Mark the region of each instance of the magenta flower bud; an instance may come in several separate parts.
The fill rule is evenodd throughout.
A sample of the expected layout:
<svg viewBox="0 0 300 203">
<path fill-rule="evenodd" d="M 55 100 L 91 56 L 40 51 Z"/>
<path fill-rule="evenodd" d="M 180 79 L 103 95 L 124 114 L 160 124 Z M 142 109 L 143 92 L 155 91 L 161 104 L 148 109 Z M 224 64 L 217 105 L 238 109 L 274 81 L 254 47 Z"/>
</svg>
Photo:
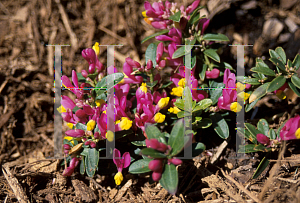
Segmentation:
<svg viewBox="0 0 300 203">
<path fill-rule="evenodd" d="M 173 164 L 176 165 L 181 165 L 182 164 L 182 160 L 175 158 L 171 158 L 173 159 L 169 159 L 168 161 Z"/>
<path fill-rule="evenodd" d="M 219 77 L 219 75 L 220 71 L 218 69 L 214 68 L 214 69 L 210 71 L 206 71 L 206 75 L 205 73 L 207 79 L 215 79 Z"/>
<path fill-rule="evenodd" d="M 149 139 L 151 140 L 147 139 L 146 138 L 146 142 L 145 140 L 147 148 L 151 148 L 156 149 L 160 147 L 160 144 L 158 140 L 156 139 Z"/>
<path fill-rule="evenodd" d="M 101 137 L 99 132 L 95 132 L 94 135 L 95 140 L 96 139 L 100 139 Z"/>
<path fill-rule="evenodd" d="M 270 143 L 270 139 L 266 136 L 263 134 L 257 134 L 256 137 L 258 142 L 262 143 L 260 144 L 264 144 L 268 145 Z"/>
<path fill-rule="evenodd" d="M 89 73 L 85 70 L 82 70 L 81 73 L 84 78 L 87 78 L 88 74 Z"/>
<path fill-rule="evenodd" d="M 83 118 L 87 116 L 87 114 L 83 111 L 85 110 L 80 109 L 76 111 L 75 115 L 80 118 Z"/>
<path fill-rule="evenodd" d="M 77 129 L 73 130 L 69 130 L 64 133 L 68 136 L 77 138 L 82 137 L 85 135 L 85 131 L 80 129 Z"/>
<path fill-rule="evenodd" d="M 245 90 L 246 90 L 250 89 L 251 85 L 252 84 L 244 84 L 246 85 Z"/>
<path fill-rule="evenodd" d="M 153 62 L 149 59 L 147 63 L 146 70 L 151 70 L 153 67 Z"/>
<path fill-rule="evenodd" d="M 166 61 L 165 60 L 161 60 L 159 63 L 159 67 L 162 68 L 164 68 L 166 65 Z"/>
<path fill-rule="evenodd" d="M 152 179 L 155 181 L 159 181 L 161 179 L 162 175 L 162 173 L 157 172 L 153 172 L 152 175 Z"/>
<path fill-rule="evenodd" d="M 141 67 L 140 63 L 139 63 L 136 61 L 135 61 L 129 57 L 128 56 L 125 60 L 130 66 L 134 68 L 138 68 Z"/>
<path fill-rule="evenodd" d="M 197 1 L 194 1 L 191 5 L 187 7 L 186 11 L 186 15 L 187 15 L 194 11 L 198 6 L 200 2 L 200 0 L 195 0 Z"/>
<path fill-rule="evenodd" d="M 90 144 L 91 148 L 95 148 L 96 147 L 96 143 L 95 142 L 91 142 Z"/>
<path fill-rule="evenodd" d="M 63 176 L 71 176 L 73 173 L 75 169 L 76 168 L 66 167 L 68 168 L 64 169 L 63 174 Z"/>
<path fill-rule="evenodd" d="M 95 65 L 94 64 L 90 64 L 89 69 L 89 73 L 92 74 L 95 72 Z"/>
<path fill-rule="evenodd" d="M 164 48 L 163 44 L 164 43 L 160 42 L 157 47 L 156 60 L 157 63 L 159 63 L 163 54 Z"/>
<path fill-rule="evenodd" d="M 168 148 L 168 146 L 163 143 L 159 143 L 159 146 L 156 150 L 163 152 L 165 152 Z"/>
<path fill-rule="evenodd" d="M 63 146 L 65 150 L 70 150 L 71 148 L 69 144 L 64 144 Z"/>
<path fill-rule="evenodd" d="M 163 161 L 158 159 L 154 159 L 155 160 L 151 160 L 149 163 L 148 168 L 151 170 L 155 172 L 161 172 L 162 170 L 163 165 Z"/>
<path fill-rule="evenodd" d="M 160 21 L 155 21 L 151 23 L 152 26 L 157 29 L 166 29 L 167 27 L 167 26 L 166 22 Z"/>
<path fill-rule="evenodd" d="M 69 150 L 64 150 L 64 154 L 66 154 L 66 156 L 69 152 Z"/>
<path fill-rule="evenodd" d="M 85 142 L 84 145 L 90 145 L 91 141 L 89 140 Z"/>
</svg>

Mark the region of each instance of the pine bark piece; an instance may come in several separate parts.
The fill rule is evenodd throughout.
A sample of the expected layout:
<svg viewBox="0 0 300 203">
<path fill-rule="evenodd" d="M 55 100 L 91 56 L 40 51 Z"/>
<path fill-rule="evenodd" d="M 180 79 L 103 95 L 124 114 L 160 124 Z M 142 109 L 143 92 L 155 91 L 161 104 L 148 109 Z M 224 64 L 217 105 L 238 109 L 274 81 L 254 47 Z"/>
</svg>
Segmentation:
<svg viewBox="0 0 300 203">
<path fill-rule="evenodd" d="M 75 189 L 75 195 L 80 198 L 84 201 L 88 202 L 92 202 L 96 200 L 97 198 L 97 197 L 92 189 L 88 187 L 85 183 L 79 180 L 71 180 L 72 184 Z"/>
</svg>

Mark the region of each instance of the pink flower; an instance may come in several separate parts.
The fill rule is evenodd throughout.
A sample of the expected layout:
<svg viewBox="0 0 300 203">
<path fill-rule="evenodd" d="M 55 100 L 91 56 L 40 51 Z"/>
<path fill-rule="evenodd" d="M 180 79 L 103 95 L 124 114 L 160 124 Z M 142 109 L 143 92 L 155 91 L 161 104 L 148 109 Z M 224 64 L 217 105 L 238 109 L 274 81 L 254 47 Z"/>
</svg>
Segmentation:
<svg viewBox="0 0 300 203">
<path fill-rule="evenodd" d="M 89 73 L 92 74 L 95 72 L 95 68 L 97 68 L 97 72 L 99 73 L 104 70 L 104 66 L 103 65 L 98 59 L 96 54 L 94 50 L 90 48 L 89 48 L 82 50 L 82 56 L 86 59 L 89 64 Z"/>
<path fill-rule="evenodd" d="M 72 81 L 74 85 L 74 87 L 67 76 L 63 75 L 61 78 L 63 86 L 70 89 L 70 91 L 72 91 L 75 95 L 76 93 L 76 95 L 78 99 L 82 99 L 83 97 L 83 90 L 79 89 L 76 88 L 79 88 L 78 82 L 78 78 L 76 73 L 75 70 L 72 70 Z"/>
<path fill-rule="evenodd" d="M 294 117 L 289 119 L 281 130 L 280 132 L 280 136 L 282 140 L 289 140 L 296 139 L 300 139 L 300 116 L 298 115 Z"/>
<path fill-rule="evenodd" d="M 85 135 L 85 131 L 80 129 L 77 129 L 73 130 L 69 130 L 65 132 L 66 135 L 72 137 L 76 138 L 83 137 Z"/>
<path fill-rule="evenodd" d="M 189 6 L 187 8 L 185 12 L 186 12 L 186 16 L 187 15 L 193 12 L 198 6 L 200 2 L 200 0 L 197 0 L 195 1 Z"/>
<path fill-rule="evenodd" d="M 118 171 L 114 178 L 115 180 L 116 185 L 120 185 L 123 179 L 123 177 L 122 172 L 123 168 L 127 168 L 130 165 L 131 159 L 129 152 L 125 152 L 121 158 L 121 154 L 119 150 L 115 148 L 114 150 L 113 157 L 113 161 L 117 167 Z"/>
<path fill-rule="evenodd" d="M 63 172 L 63 175 L 66 176 L 71 176 L 73 173 L 75 169 L 75 168 L 79 163 L 79 158 L 75 157 L 70 161 L 70 166 L 66 168 Z"/>
<path fill-rule="evenodd" d="M 126 61 L 123 65 L 123 71 L 126 76 L 124 78 L 124 83 L 127 84 L 131 84 L 129 83 L 135 84 L 139 84 L 143 81 L 143 77 L 141 76 L 139 76 L 131 75 L 133 71 L 133 66 L 129 65 L 132 64 L 130 60 L 130 64 L 127 62 Z M 129 61 L 128 58 L 127 60 Z"/>
<path fill-rule="evenodd" d="M 270 139 L 266 136 L 263 134 L 257 134 L 256 137 L 258 142 L 260 142 L 262 144 L 269 145 L 270 143 Z"/>
<path fill-rule="evenodd" d="M 209 79 L 215 79 L 219 77 L 219 75 L 220 71 L 218 69 L 214 68 L 214 69 L 210 71 L 206 71 L 206 78 Z"/>
<path fill-rule="evenodd" d="M 198 29 L 201 29 L 201 35 L 205 33 L 204 32 L 208 26 L 210 21 L 209 19 L 205 18 L 204 18 L 200 20 L 198 24 Z"/>
</svg>

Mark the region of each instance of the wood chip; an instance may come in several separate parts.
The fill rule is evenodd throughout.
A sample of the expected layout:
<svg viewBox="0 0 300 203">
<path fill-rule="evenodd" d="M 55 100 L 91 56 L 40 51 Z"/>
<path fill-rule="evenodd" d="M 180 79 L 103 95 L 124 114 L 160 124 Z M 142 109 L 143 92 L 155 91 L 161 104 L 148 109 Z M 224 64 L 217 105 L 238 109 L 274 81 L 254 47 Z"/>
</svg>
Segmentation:
<svg viewBox="0 0 300 203">
<path fill-rule="evenodd" d="M 78 197 L 84 201 L 88 202 L 92 202 L 96 200 L 97 198 L 97 197 L 92 189 L 87 186 L 84 182 L 74 179 L 76 180 L 71 180 L 72 184 L 75 189 L 75 193 L 76 197 Z"/>
<path fill-rule="evenodd" d="M 131 179 L 129 180 L 128 180 L 126 184 L 119 190 L 117 195 L 115 199 L 115 201 L 117 201 L 121 200 L 122 197 L 128 189 L 132 184 L 132 179 Z"/>
</svg>

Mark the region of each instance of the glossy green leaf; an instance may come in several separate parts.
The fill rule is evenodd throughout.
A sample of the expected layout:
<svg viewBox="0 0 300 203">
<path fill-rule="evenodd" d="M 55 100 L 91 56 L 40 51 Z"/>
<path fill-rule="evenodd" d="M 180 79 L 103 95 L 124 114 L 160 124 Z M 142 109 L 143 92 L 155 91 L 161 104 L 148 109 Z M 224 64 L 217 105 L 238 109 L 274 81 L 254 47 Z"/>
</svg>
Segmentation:
<svg viewBox="0 0 300 203">
<path fill-rule="evenodd" d="M 262 160 L 258 166 L 252 177 L 252 179 L 254 179 L 258 178 L 261 173 L 266 169 L 269 164 L 269 159 L 267 158 L 268 154 L 262 159 Z"/>
<path fill-rule="evenodd" d="M 256 100 L 249 104 L 246 104 L 245 108 L 245 112 L 249 112 L 255 105 L 260 99 L 256 99 Z"/>
<path fill-rule="evenodd" d="M 206 49 L 203 53 L 210 58 L 217 62 L 220 62 L 220 58 L 216 51 L 217 50 L 211 49 Z"/>
<path fill-rule="evenodd" d="M 184 145 L 184 128 L 183 119 L 179 119 L 181 120 L 178 120 L 172 129 L 172 130 L 169 137 L 168 144 L 169 145 L 171 146 L 172 150 L 171 156 L 172 154 L 173 156 L 177 154 L 183 149 Z"/>
<path fill-rule="evenodd" d="M 269 130 L 268 137 L 272 140 L 276 139 L 276 137 L 277 137 L 275 132 L 274 129 L 270 128 L 272 129 Z"/>
<path fill-rule="evenodd" d="M 203 110 L 211 106 L 212 104 L 212 100 L 210 99 L 204 99 L 200 101 L 196 104 Z"/>
<path fill-rule="evenodd" d="M 145 148 L 141 150 L 141 153 L 146 156 L 150 156 L 152 158 L 166 158 L 166 155 L 158 151 L 151 148 Z"/>
<path fill-rule="evenodd" d="M 275 58 L 279 60 L 283 63 L 283 61 L 280 56 L 276 51 L 270 49 L 269 51 L 270 57 L 271 58 Z"/>
<path fill-rule="evenodd" d="M 148 167 L 149 163 L 152 159 L 151 159 L 145 158 L 147 159 L 143 159 L 133 162 L 134 163 L 130 164 L 129 171 L 130 173 L 135 174 L 145 173 L 151 171 Z"/>
<path fill-rule="evenodd" d="M 86 130 L 85 131 L 87 130 L 87 126 L 81 123 L 78 123 L 75 125 L 76 129 Z"/>
<path fill-rule="evenodd" d="M 300 92 L 298 91 L 300 91 L 292 82 L 288 81 L 288 84 L 291 89 L 300 97 Z"/>
<path fill-rule="evenodd" d="M 154 37 L 168 33 L 169 31 L 170 30 L 167 29 L 163 30 L 159 32 L 153 34 L 149 36 L 148 36 L 141 41 L 141 45 L 142 44 L 148 40 Z"/>
<path fill-rule="evenodd" d="M 270 58 L 269 60 L 280 69 L 285 72 L 285 66 L 282 61 L 276 58 Z"/>
<path fill-rule="evenodd" d="M 75 73 L 77 74 L 78 82 L 82 82 L 85 83 L 86 82 L 86 78 L 84 78 L 80 72 L 79 73 Z"/>
<path fill-rule="evenodd" d="M 124 74 L 122 73 L 115 73 L 108 75 L 103 78 L 102 79 L 102 80 L 97 83 L 95 87 L 96 88 L 104 88 L 111 87 L 117 84 L 124 78 Z M 107 81 L 114 81 L 114 84 L 107 84 Z M 97 94 L 99 94 L 98 91 Z"/>
<path fill-rule="evenodd" d="M 261 133 L 260 131 L 255 128 L 255 126 L 253 126 L 253 125 L 249 123 L 245 123 L 245 126 L 249 131 L 251 135 L 250 134 L 249 140 L 254 143 L 257 144 L 257 142 L 256 135 Z"/>
<path fill-rule="evenodd" d="M 285 52 L 282 47 L 277 47 L 275 50 L 275 51 L 280 57 L 283 63 L 286 64 L 286 56 Z"/>
<path fill-rule="evenodd" d="M 88 149 L 88 155 L 85 160 L 86 172 L 89 177 L 93 177 L 96 171 L 98 165 L 99 157 L 99 153 L 96 148 L 85 148 Z"/>
<path fill-rule="evenodd" d="M 267 121 L 264 119 L 260 119 L 257 125 L 257 129 L 263 134 L 267 136 L 268 136 L 269 129 L 269 125 Z"/>
<path fill-rule="evenodd" d="M 152 138 L 158 139 L 160 137 L 161 133 L 159 129 L 154 125 L 147 123 L 146 123 L 145 127 L 145 131 L 148 139 L 154 139 Z"/>
<path fill-rule="evenodd" d="M 300 78 L 298 77 L 294 74 L 291 78 L 291 82 L 297 87 L 300 88 Z"/>
<path fill-rule="evenodd" d="M 153 65 L 154 68 L 156 65 L 156 57 L 157 45 L 155 43 L 151 43 L 147 48 L 145 54 L 145 59 L 146 63 L 149 59 L 152 61 Z"/>
<path fill-rule="evenodd" d="M 293 67 L 293 66 L 292 62 L 288 59 L 287 64 L 289 68 Z"/>
<path fill-rule="evenodd" d="M 180 46 L 173 54 L 172 59 L 175 59 L 181 57 L 185 55 L 185 46 Z"/>
<path fill-rule="evenodd" d="M 205 151 L 206 148 L 204 144 L 200 142 L 196 143 L 192 143 L 192 156 L 195 157 L 202 153 L 204 151 Z"/>
<path fill-rule="evenodd" d="M 210 34 L 205 34 L 202 39 L 204 40 L 213 41 L 229 41 L 228 37 L 225 35 L 219 33 L 215 34 L 212 34 L 208 33 Z"/>
<path fill-rule="evenodd" d="M 80 167 L 80 174 L 83 175 L 84 175 L 85 171 L 85 156 L 81 156 Z"/>
<path fill-rule="evenodd" d="M 266 83 L 260 86 L 255 90 L 253 92 L 250 96 L 249 101 L 249 103 L 251 103 L 257 99 L 261 98 L 262 97 L 268 92 L 266 92 L 268 85 L 269 87 L 269 82 Z"/>
<path fill-rule="evenodd" d="M 175 195 L 177 191 L 178 183 L 178 173 L 176 169 L 175 165 L 171 164 L 165 164 L 164 169 L 164 171 L 161 178 L 159 182 L 163 188 L 167 190 L 170 194 Z"/>
<path fill-rule="evenodd" d="M 202 64 L 201 68 L 200 66 L 201 69 L 199 75 L 200 79 L 203 81 L 204 81 L 207 68 L 208 67 L 207 64 Z"/>
<path fill-rule="evenodd" d="M 268 149 L 264 146 L 261 144 L 258 145 L 254 144 L 249 144 L 244 146 L 243 144 L 242 148 L 240 145 L 240 150 L 239 148 L 238 153 L 249 153 L 261 151 L 266 152 L 267 152 L 271 149 Z"/>
<path fill-rule="evenodd" d="M 229 128 L 226 121 L 225 120 L 219 113 L 214 113 L 210 115 L 210 117 L 212 121 L 212 126 L 216 132 L 221 138 L 226 139 L 229 137 Z"/>
<path fill-rule="evenodd" d="M 279 88 L 283 86 L 286 81 L 286 78 L 283 76 L 279 76 L 277 77 L 270 82 L 268 87 L 266 91 L 268 92 L 266 93 L 271 92 L 272 92 L 279 89 Z"/>
<path fill-rule="evenodd" d="M 173 15 L 169 17 L 169 19 L 175 21 L 175 22 L 179 22 L 180 20 L 181 15 L 181 11 L 176 12 L 174 15 Z"/>
<path fill-rule="evenodd" d="M 183 118 L 185 116 L 185 112 L 183 111 L 181 111 L 177 113 L 177 117 L 179 118 Z"/>
<path fill-rule="evenodd" d="M 250 70 L 254 72 L 262 73 L 263 74 L 272 76 L 276 76 L 275 72 L 268 67 L 265 63 L 257 63 L 256 67 L 251 68 Z"/>
<path fill-rule="evenodd" d="M 182 99 L 177 99 L 174 103 L 175 106 L 182 110 L 184 110 L 184 100 Z"/>
<path fill-rule="evenodd" d="M 92 80 L 96 80 L 95 79 L 98 75 L 98 73 L 96 72 L 92 74 L 88 74 L 88 76 L 86 76 Z"/>
<path fill-rule="evenodd" d="M 262 83 L 258 81 L 260 79 L 254 78 L 245 78 L 244 81 L 246 84 L 256 85 L 260 85 Z"/>
<path fill-rule="evenodd" d="M 298 70 L 300 66 L 300 55 L 298 54 L 297 54 L 294 59 L 292 65 L 295 69 L 296 70 Z"/>
<path fill-rule="evenodd" d="M 237 127 L 237 131 L 243 135 L 241 136 L 243 136 L 248 139 L 252 136 L 251 135 L 250 132 L 246 129 L 245 128 Z"/>
<path fill-rule="evenodd" d="M 191 112 L 192 110 L 192 104 L 193 100 L 192 97 L 191 90 L 190 88 L 186 86 L 183 91 L 183 95 L 182 98 L 183 96 L 184 106 L 184 110 L 187 111 Z"/>
<path fill-rule="evenodd" d="M 219 97 L 223 96 L 222 95 L 222 90 L 223 92 L 222 88 L 225 87 L 225 84 L 221 83 L 216 83 L 218 82 L 212 81 L 210 87 L 213 88 L 217 88 L 215 89 L 211 89 L 209 90 L 210 96 L 211 101 L 212 99 L 212 105 L 215 105 L 218 101 Z"/>
</svg>

